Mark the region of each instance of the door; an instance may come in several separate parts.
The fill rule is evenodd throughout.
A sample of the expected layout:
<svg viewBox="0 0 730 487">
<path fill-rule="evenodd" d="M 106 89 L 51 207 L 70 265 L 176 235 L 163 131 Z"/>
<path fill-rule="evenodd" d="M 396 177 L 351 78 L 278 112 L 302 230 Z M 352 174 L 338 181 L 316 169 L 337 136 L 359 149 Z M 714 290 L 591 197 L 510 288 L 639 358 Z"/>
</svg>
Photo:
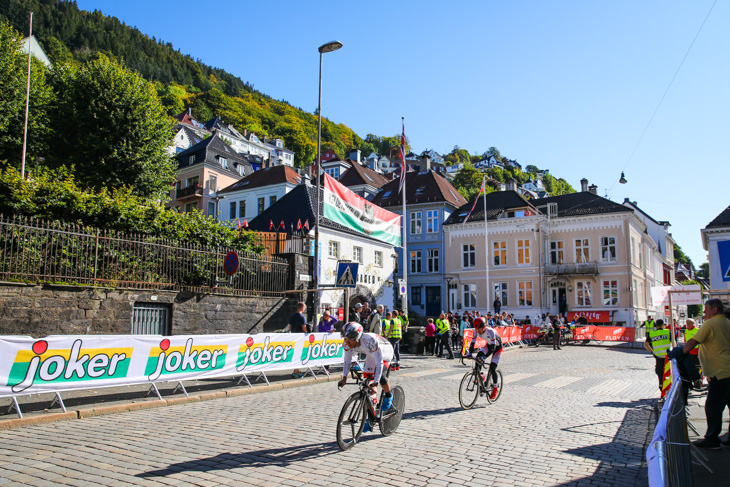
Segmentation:
<svg viewBox="0 0 730 487">
<path fill-rule="evenodd" d="M 457 285 L 455 284 L 449 284 L 449 307 L 448 311 L 454 312 L 456 311 L 457 295 Z"/>
<path fill-rule="evenodd" d="M 426 286 L 426 316 L 431 317 L 438 317 L 442 310 L 441 303 L 441 286 Z"/>
<path fill-rule="evenodd" d="M 556 315 L 559 311 L 560 288 L 550 288 L 550 315 Z"/>
<path fill-rule="evenodd" d="M 160 303 L 140 303 L 134 303 L 132 319 L 131 335 L 168 335 L 170 328 L 171 305 Z"/>
</svg>

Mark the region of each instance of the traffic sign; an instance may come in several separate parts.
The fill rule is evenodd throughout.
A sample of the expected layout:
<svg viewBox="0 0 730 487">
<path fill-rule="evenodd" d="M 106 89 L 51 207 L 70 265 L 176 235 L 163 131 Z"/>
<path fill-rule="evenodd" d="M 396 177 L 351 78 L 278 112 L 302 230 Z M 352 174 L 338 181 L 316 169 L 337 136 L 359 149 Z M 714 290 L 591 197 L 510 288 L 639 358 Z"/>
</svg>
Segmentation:
<svg viewBox="0 0 730 487">
<path fill-rule="evenodd" d="M 721 274 L 721 278 L 722 282 L 730 282 L 730 240 L 726 240 L 724 241 L 718 241 L 717 244 L 719 261 L 720 261 Z"/>
<path fill-rule="evenodd" d="M 404 296 L 407 292 L 407 284 L 406 280 L 400 278 L 399 282 L 399 286 L 398 293 L 399 291 L 399 296 Z"/>
<path fill-rule="evenodd" d="M 223 264 L 225 274 L 229 276 L 233 276 L 237 271 L 240 263 L 239 258 L 236 252 L 230 251 L 226 256 L 224 260 L 224 266 Z"/>
<path fill-rule="evenodd" d="M 344 287 L 355 288 L 357 283 L 357 276 L 359 267 L 359 263 L 345 262 L 338 262 L 338 266 L 336 278 L 336 287 Z"/>
</svg>

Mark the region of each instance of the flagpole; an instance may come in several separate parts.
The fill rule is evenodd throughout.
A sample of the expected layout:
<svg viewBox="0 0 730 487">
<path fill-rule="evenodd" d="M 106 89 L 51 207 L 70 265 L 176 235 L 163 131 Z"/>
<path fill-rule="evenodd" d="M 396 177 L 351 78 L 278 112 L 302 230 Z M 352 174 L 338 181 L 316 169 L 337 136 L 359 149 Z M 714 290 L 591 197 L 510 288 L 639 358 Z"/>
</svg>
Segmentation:
<svg viewBox="0 0 730 487">
<path fill-rule="evenodd" d="M 489 253 L 488 238 L 487 215 L 486 192 L 486 175 L 483 175 L 483 182 L 482 186 L 483 190 L 484 220 L 485 231 L 484 235 L 485 243 L 485 271 L 487 298 L 486 309 L 488 313 L 490 308 L 490 304 L 491 296 L 493 293 L 490 287 L 489 272 Z"/>
<path fill-rule="evenodd" d="M 403 279 L 405 286 L 405 292 L 402 297 L 402 309 L 408 316 L 408 296 L 407 275 L 408 263 L 409 261 L 407 251 L 407 240 L 406 195 L 406 183 L 407 167 L 405 167 L 405 142 L 404 121 L 404 117 L 402 117 L 402 126 L 403 128 L 401 146 L 401 151 L 402 163 L 404 167 L 402 174 L 403 179 L 402 184 L 402 204 L 403 226 L 403 264 Z"/>
</svg>

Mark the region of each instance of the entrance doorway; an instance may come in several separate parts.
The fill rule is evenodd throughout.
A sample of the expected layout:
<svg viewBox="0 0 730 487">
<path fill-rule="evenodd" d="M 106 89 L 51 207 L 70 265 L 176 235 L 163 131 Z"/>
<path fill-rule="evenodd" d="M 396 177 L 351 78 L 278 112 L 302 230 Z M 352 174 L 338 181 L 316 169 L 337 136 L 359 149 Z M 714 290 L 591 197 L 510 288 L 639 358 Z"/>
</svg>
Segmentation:
<svg viewBox="0 0 730 487">
<path fill-rule="evenodd" d="M 441 286 L 426 286 L 426 316 L 431 317 L 438 317 L 441 312 L 442 308 L 441 303 Z"/>
<path fill-rule="evenodd" d="M 552 282 L 550 289 L 550 314 L 553 315 L 561 312 L 565 315 L 567 312 L 567 299 L 566 284 L 563 282 Z"/>
</svg>

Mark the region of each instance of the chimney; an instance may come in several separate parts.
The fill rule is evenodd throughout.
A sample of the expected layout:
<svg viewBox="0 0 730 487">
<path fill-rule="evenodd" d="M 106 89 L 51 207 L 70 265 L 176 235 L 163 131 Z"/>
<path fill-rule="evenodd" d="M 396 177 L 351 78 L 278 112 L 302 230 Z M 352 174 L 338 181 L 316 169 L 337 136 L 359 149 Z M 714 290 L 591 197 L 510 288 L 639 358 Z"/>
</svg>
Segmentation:
<svg viewBox="0 0 730 487">
<path fill-rule="evenodd" d="M 580 180 L 581 186 L 581 192 L 585 192 L 588 191 L 588 180 L 585 178 L 584 178 Z"/>
<path fill-rule="evenodd" d="M 516 189 L 516 180 L 512 178 L 509 178 L 506 182 L 506 190 L 509 191 L 515 191 Z"/>
<path fill-rule="evenodd" d="M 593 194 L 596 195 L 597 193 L 597 185 L 593 184 L 588 187 L 588 191 Z"/>
<path fill-rule="evenodd" d="M 247 134 L 247 129 L 245 128 L 243 128 L 243 136 L 245 137 Z"/>
<path fill-rule="evenodd" d="M 188 115 L 191 116 L 192 116 L 191 107 L 188 107 Z"/>
</svg>

